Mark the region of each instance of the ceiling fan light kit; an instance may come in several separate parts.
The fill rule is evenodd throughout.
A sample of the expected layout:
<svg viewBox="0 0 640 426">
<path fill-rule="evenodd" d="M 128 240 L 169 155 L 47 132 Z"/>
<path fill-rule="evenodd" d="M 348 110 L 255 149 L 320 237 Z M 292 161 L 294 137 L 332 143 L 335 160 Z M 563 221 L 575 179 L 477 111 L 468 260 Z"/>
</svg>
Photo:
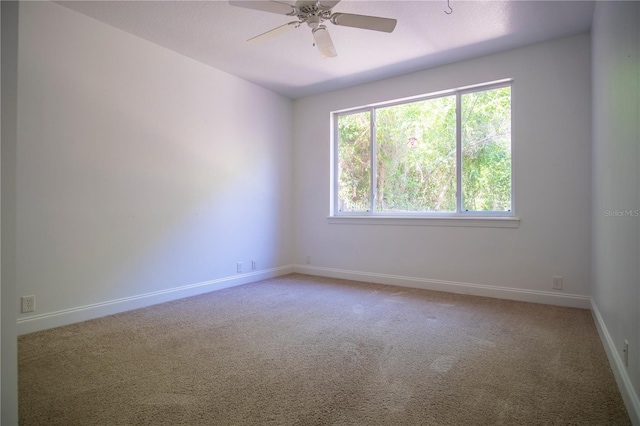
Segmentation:
<svg viewBox="0 0 640 426">
<path fill-rule="evenodd" d="M 337 5 L 340 0 L 299 0 L 293 5 L 276 1 L 254 0 L 229 0 L 229 5 L 288 16 L 295 16 L 299 20 L 290 22 L 258 35 L 248 40 L 248 42 L 257 43 L 271 39 L 291 29 L 296 28 L 305 23 L 311 28 L 315 43 L 322 57 L 329 58 L 338 56 L 327 27 L 322 23 L 327 22 L 337 26 L 343 26 L 392 33 L 397 23 L 396 19 L 346 13 L 332 12 L 333 7 Z"/>
</svg>

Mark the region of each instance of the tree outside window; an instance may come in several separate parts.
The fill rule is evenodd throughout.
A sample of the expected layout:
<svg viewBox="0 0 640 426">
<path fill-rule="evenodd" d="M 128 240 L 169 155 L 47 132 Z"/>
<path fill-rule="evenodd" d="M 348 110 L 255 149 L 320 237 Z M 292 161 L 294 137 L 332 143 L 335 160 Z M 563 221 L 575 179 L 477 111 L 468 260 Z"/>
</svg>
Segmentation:
<svg viewBox="0 0 640 426">
<path fill-rule="evenodd" d="M 453 92 L 441 96 L 360 109 L 353 112 L 337 113 L 334 121 L 336 128 L 336 209 L 335 214 L 370 214 L 389 215 L 446 213 L 463 214 L 473 212 L 511 213 L 511 86 L 509 82 L 500 86 Z"/>
</svg>

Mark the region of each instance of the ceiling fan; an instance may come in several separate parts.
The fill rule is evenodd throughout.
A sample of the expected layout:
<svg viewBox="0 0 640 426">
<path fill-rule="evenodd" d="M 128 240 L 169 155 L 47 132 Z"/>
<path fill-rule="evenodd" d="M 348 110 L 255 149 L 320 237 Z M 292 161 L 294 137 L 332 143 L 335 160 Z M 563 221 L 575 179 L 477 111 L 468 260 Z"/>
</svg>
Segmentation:
<svg viewBox="0 0 640 426">
<path fill-rule="evenodd" d="M 296 28 L 305 23 L 311 28 L 315 43 L 322 57 L 329 58 L 337 56 L 336 50 L 324 22 L 327 21 L 335 25 L 365 29 L 391 33 L 395 27 L 398 20 L 387 18 L 346 13 L 332 12 L 333 7 L 337 5 L 340 0 L 297 0 L 294 5 L 282 2 L 263 0 L 229 0 L 230 5 L 289 16 L 297 17 L 298 21 L 293 21 L 268 31 L 246 41 L 253 43 L 265 41 L 291 29 Z"/>
</svg>

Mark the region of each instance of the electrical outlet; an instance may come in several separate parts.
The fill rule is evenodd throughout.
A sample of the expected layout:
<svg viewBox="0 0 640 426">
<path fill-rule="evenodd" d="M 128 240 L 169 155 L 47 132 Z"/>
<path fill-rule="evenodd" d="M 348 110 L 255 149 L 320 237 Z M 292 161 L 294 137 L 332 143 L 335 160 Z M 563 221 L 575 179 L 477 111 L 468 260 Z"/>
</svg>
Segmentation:
<svg viewBox="0 0 640 426">
<path fill-rule="evenodd" d="M 306 257 L 306 264 L 311 264 L 311 257 L 312 256 L 308 255 Z"/>
<path fill-rule="evenodd" d="M 29 296 L 25 296 L 21 297 L 21 313 L 35 312 L 35 295 L 31 295 Z"/>
<path fill-rule="evenodd" d="M 564 289 L 563 288 L 563 277 L 561 276 L 553 276 L 553 289 L 560 290 Z"/>
<path fill-rule="evenodd" d="M 237 262 L 237 272 L 240 273 L 242 272 L 242 262 Z"/>
<path fill-rule="evenodd" d="M 256 270 L 257 268 L 257 262 L 254 260 L 252 260 L 251 267 L 252 265 L 252 270 Z"/>
<path fill-rule="evenodd" d="M 623 351 L 624 357 L 624 364 L 627 368 L 628 367 L 629 351 L 629 345 L 627 340 L 625 338 L 624 343 L 624 347 Z"/>
</svg>

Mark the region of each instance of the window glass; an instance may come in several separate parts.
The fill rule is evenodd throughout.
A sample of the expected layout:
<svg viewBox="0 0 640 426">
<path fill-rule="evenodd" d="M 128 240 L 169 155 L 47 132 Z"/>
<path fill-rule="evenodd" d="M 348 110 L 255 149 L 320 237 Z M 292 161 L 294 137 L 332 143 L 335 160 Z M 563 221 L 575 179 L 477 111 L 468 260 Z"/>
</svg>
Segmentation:
<svg viewBox="0 0 640 426">
<path fill-rule="evenodd" d="M 380 108 L 376 109 L 377 178 L 376 211 L 387 213 L 410 212 L 435 212 L 456 210 L 456 103 L 455 96 L 444 97 Z"/>
<path fill-rule="evenodd" d="M 477 88 L 450 92 L 444 95 L 362 108 L 356 112 L 334 114 L 336 138 L 334 188 L 335 214 L 396 215 L 467 214 L 512 215 L 511 102 L 511 83 L 500 83 Z"/>
<path fill-rule="evenodd" d="M 496 89 L 468 93 L 461 96 L 462 176 L 462 211 L 505 211 L 511 209 L 511 105 L 510 86 Z"/>
<path fill-rule="evenodd" d="M 370 123 L 371 115 L 370 111 L 366 111 L 352 114 L 339 116 L 337 121 L 338 131 L 338 210 L 344 212 L 365 212 L 370 210 L 371 204 L 371 127 Z"/>
</svg>

